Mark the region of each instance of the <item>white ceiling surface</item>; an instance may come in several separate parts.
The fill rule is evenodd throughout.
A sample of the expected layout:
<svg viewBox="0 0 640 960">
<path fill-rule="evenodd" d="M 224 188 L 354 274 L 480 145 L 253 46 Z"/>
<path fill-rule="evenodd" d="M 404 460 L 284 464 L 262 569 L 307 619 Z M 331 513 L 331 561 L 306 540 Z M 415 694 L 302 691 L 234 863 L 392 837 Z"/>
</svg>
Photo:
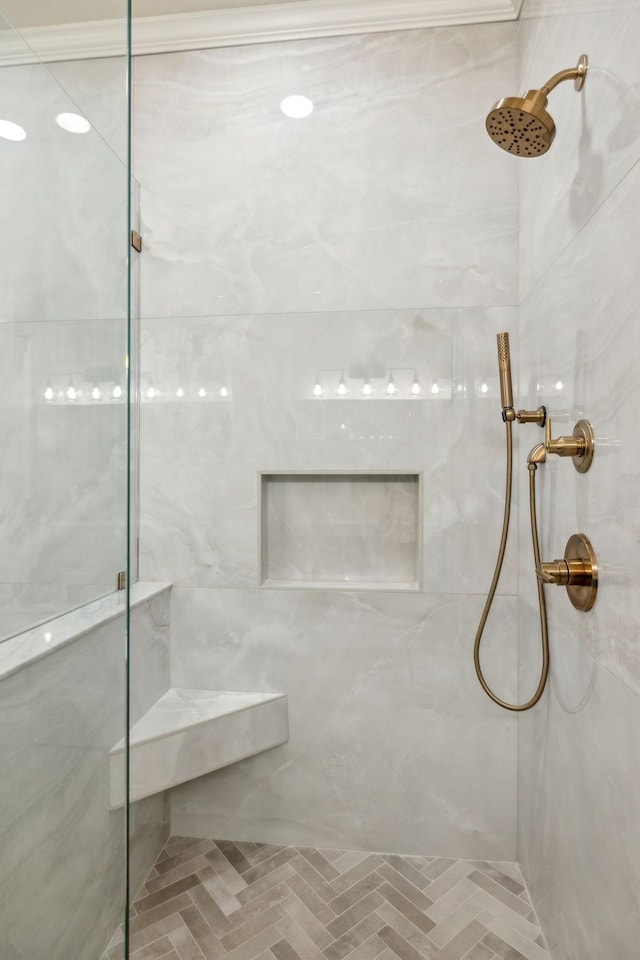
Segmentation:
<svg viewBox="0 0 640 960">
<path fill-rule="evenodd" d="M 134 27 L 133 44 L 135 55 L 236 45 L 251 43 L 463 24 L 516 20 L 523 0 L 249 0 L 133 0 Z M 126 5 L 124 0 L 13 0 L 0 0 L 0 10 L 18 30 L 38 56 L 49 61 L 123 55 L 126 34 L 123 28 Z M 8 37 L 0 48 L 0 61 L 4 63 L 19 62 L 24 53 L 13 52 Z"/>
</svg>

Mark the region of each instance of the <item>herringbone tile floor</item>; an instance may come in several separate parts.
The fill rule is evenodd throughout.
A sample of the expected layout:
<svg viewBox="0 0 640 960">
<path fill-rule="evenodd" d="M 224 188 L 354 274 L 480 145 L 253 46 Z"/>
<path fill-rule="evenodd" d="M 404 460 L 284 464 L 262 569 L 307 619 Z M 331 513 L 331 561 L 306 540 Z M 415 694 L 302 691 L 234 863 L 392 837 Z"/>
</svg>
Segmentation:
<svg viewBox="0 0 640 960">
<path fill-rule="evenodd" d="M 132 960 L 421 960 L 551 960 L 516 864 L 374 854 L 349 851 L 172 837 L 166 845 L 133 906 L 130 926 Z M 102 960 L 122 960 L 122 933 L 117 933 Z"/>
</svg>

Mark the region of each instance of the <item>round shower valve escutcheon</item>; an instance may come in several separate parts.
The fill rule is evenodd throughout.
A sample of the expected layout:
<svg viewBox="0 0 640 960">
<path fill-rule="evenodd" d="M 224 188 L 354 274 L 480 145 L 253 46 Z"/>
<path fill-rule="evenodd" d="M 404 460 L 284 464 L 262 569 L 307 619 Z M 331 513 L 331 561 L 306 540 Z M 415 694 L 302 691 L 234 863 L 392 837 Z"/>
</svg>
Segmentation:
<svg viewBox="0 0 640 960">
<path fill-rule="evenodd" d="M 582 612 L 590 610 L 596 602 L 598 582 L 598 568 L 596 554 L 588 537 L 583 534 L 573 534 L 567 542 L 563 559 L 540 563 L 536 571 L 537 576 L 543 583 L 566 587 L 568 597 L 573 606 Z"/>
</svg>

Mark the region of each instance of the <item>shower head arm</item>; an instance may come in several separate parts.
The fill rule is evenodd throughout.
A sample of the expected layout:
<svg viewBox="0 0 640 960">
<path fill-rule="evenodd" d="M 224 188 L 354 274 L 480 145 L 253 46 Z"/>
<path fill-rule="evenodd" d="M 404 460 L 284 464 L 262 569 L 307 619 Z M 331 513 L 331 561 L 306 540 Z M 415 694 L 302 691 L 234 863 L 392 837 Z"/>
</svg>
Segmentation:
<svg viewBox="0 0 640 960">
<path fill-rule="evenodd" d="M 570 68 L 557 73 L 546 83 L 542 86 L 541 91 L 548 95 L 556 86 L 565 81 L 575 79 L 579 76 L 577 68 Z"/>
<path fill-rule="evenodd" d="M 568 80 L 574 80 L 574 86 L 577 92 L 582 89 L 588 68 L 588 60 L 587 56 L 583 54 L 580 58 L 576 67 L 564 70 L 553 75 L 547 83 L 541 88 L 541 92 L 547 95 L 561 83 Z"/>
</svg>

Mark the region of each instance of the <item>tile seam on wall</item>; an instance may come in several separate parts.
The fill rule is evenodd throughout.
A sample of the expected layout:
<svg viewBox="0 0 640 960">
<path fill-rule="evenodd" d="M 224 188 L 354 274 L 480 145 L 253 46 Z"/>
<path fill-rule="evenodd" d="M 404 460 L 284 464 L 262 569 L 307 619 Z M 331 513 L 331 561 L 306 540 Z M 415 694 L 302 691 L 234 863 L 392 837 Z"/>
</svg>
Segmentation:
<svg viewBox="0 0 640 960">
<path fill-rule="evenodd" d="M 582 234 L 586 227 L 590 225 L 604 207 L 611 199 L 634 171 L 640 167 L 640 157 L 638 157 L 618 181 L 601 200 L 570 240 L 559 250 L 555 258 L 536 279 L 534 283 L 519 302 L 519 308 L 525 305 L 556 267 L 558 263 L 572 247 Z"/>
</svg>

